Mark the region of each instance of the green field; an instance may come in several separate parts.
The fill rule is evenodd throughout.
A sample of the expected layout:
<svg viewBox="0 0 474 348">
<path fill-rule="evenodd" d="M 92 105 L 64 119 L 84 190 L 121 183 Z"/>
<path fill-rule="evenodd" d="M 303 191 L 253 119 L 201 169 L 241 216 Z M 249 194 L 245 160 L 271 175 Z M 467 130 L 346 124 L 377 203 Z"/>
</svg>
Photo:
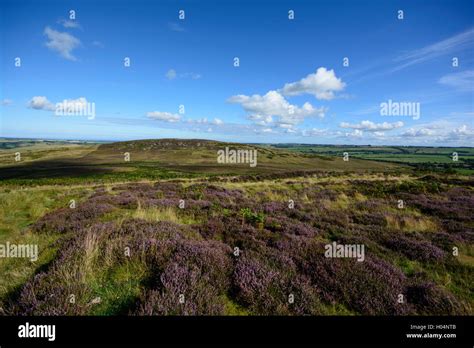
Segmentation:
<svg viewBox="0 0 474 348">
<path fill-rule="evenodd" d="M 332 156 L 337 156 L 341 157 L 345 151 L 353 158 L 385 162 L 405 164 L 409 165 L 416 169 L 435 170 L 449 170 L 454 171 L 460 174 L 474 174 L 474 148 L 470 147 L 425 147 L 409 146 L 405 147 L 397 146 L 340 146 L 336 145 L 332 146 L 318 145 L 290 144 L 278 144 L 271 147 L 309 154 Z M 458 153 L 458 161 L 453 161 L 453 153 Z"/>
</svg>

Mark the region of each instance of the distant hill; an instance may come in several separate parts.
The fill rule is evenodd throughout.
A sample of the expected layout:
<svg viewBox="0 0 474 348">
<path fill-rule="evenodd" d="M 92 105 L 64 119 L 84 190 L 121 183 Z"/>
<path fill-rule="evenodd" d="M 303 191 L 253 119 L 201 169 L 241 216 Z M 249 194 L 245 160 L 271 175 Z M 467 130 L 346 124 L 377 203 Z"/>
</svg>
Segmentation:
<svg viewBox="0 0 474 348">
<path fill-rule="evenodd" d="M 143 178 L 155 178 L 160 171 L 172 172 L 179 177 L 179 173 L 197 175 L 228 175 L 282 173 L 304 171 L 388 171 L 401 168 L 398 165 L 352 158 L 348 161 L 343 161 L 342 156 L 336 156 L 299 152 L 267 146 L 223 142 L 199 139 L 152 139 L 89 145 L 74 144 L 74 148 L 59 143 L 56 147 L 49 145 L 45 150 L 44 146 L 32 147 L 22 153 L 22 161 L 16 163 L 12 161 L 15 149 L 5 150 L 0 156 L 3 167 L 0 167 L 0 178 L 24 178 L 69 177 L 106 174 L 111 175 L 126 175 Z M 227 149 L 236 150 L 257 150 L 257 164 L 254 168 L 247 163 L 233 164 L 222 164 L 217 161 L 218 151 Z M 125 153 L 129 154 L 130 161 L 125 160 Z"/>
</svg>

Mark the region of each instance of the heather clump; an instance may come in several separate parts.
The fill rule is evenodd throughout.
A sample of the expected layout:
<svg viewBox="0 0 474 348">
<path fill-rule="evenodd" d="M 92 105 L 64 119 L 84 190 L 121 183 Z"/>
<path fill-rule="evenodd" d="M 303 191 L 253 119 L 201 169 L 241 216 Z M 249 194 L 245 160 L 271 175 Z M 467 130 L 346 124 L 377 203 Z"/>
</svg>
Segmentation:
<svg viewBox="0 0 474 348">
<path fill-rule="evenodd" d="M 407 287 L 406 292 L 408 303 L 412 306 L 417 314 L 428 315 L 451 315 L 468 314 L 466 308 L 453 296 L 441 288 L 431 281 L 424 281 L 418 278 L 414 278 Z"/>
<path fill-rule="evenodd" d="M 93 221 L 114 209 L 112 205 L 105 203 L 93 204 L 86 202 L 75 208 L 62 208 L 47 214 L 41 218 L 32 226 L 32 230 L 36 232 L 54 232 L 59 233 L 78 232 Z"/>
<path fill-rule="evenodd" d="M 433 262 L 442 260 L 445 256 L 445 252 L 430 242 L 425 240 L 406 237 L 398 234 L 395 234 L 381 243 L 391 249 L 400 253 L 411 259 L 423 261 L 428 262 Z"/>
<path fill-rule="evenodd" d="M 230 257 L 231 249 L 219 242 L 200 242 L 180 241 L 170 256 L 166 265 L 160 267 L 156 273 L 155 289 L 145 291 L 140 298 L 135 314 L 142 315 L 214 315 L 223 314 L 224 304 L 221 295 L 225 294 L 229 287 L 229 277 L 232 265 Z"/>
<path fill-rule="evenodd" d="M 336 258 L 326 258 L 322 252 L 323 245 L 315 244 L 307 254 L 308 262 L 305 263 L 302 257 L 299 261 L 303 272 L 308 275 L 324 300 L 331 303 L 341 302 L 349 308 L 361 314 L 370 315 L 388 315 L 403 314 L 407 312 L 407 307 L 397 302 L 398 295 L 402 293 L 405 277 L 402 272 L 387 262 L 374 257 L 366 257 L 362 263 L 354 259 Z"/>
</svg>

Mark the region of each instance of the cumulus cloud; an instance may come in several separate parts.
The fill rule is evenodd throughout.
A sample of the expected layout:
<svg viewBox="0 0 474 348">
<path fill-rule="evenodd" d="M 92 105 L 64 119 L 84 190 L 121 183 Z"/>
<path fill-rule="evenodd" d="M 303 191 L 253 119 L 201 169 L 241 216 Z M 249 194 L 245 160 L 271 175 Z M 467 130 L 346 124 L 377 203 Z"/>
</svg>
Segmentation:
<svg viewBox="0 0 474 348">
<path fill-rule="evenodd" d="M 147 115 L 150 118 L 156 120 L 168 122 L 172 123 L 180 121 L 181 117 L 180 115 L 167 112 L 154 111 L 152 112 L 148 112 Z"/>
<path fill-rule="evenodd" d="M 248 114 L 249 119 L 253 120 L 256 124 L 263 125 L 268 125 L 275 122 L 278 124 L 288 124 L 295 125 L 303 122 L 306 117 L 324 117 L 326 109 L 324 108 L 314 108 L 310 103 L 306 102 L 300 107 L 290 104 L 278 91 L 270 91 L 263 96 L 256 94 L 252 95 L 252 96 L 240 95 L 233 96 L 227 100 L 230 103 L 240 104 Z M 277 117 L 277 121 L 273 120 Z"/>
<path fill-rule="evenodd" d="M 68 109 L 79 110 L 83 109 L 83 110 L 87 108 L 88 101 L 87 100 L 85 97 L 80 97 L 76 99 L 66 99 L 61 102 L 61 103 L 66 110 Z"/>
<path fill-rule="evenodd" d="M 75 56 L 73 56 L 72 51 L 81 45 L 80 40 L 70 34 L 65 32 L 61 32 L 54 30 L 47 26 L 44 31 L 44 35 L 46 35 L 48 39 L 46 46 L 50 49 L 60 54 L 63 58 L 74 61 L 77 60 Z"/>
<path fill-rule="evenodd" d="M 214 125 L 221 125 L 225 123 L 220 119 L 218 118 L 214 118 L 212 122 Z"/>
<path fill-rule="evenodd" d="M 44 96 L 34 96 L 28 103 L 28 107 L 37 110 L 42 110 L 53 111 L 55 110 L 55 106 Z"/>
<path fill-rule="evenodd" d="M 363 136 L 363 131 L 359 130 L 360 129 L 355 129 L 354 131 L 349 133 L 345 133 L 346 136 L 349 137 L 354 137 L 359 138 Z"/>
<path fill-rule="evenodd" d="M 340 125 L 341 128 L 347 128 L 359 130 L 363 130 L 372 132 L 387 131 L 403 127 L 404 123 L 400 121 L 392 123 L 385 122 L 381 123 L 375 123 L 371 121 L 366 120 L 356 124 L 352 124 L 345 122 L 341 122 Z"/>
<path fill-rule="evenodd" d="M 462 125 L 461 127 L 455 128 L 450 132 L 449 131 L 448 138 L 451 140 L 456 140 L 464 138 L 474 137 L 474 129 L 470 128 L 466 125 Z"/>
<path fill-rule="evenodd" d="M 304 94 L 309 94 L 314 95 L 317 99 L 328 100 L 335 98 L 334 92 L 335 93 L 343 90 L 346 84 L 340 79 L 336 77 L 334 70 L 328 70 L 324 67 L 319 67 L 316 72 L 308 75 L 299 81 L 285 84 L 281 91 L 282 94 L 286 96 L 294 96 Z"/>
<path fill-rule="evenodd" d="M 404 137 L 422 137 L 431 136 L 435 135 L 435 132 L 431 129 L 427 128 L 423 128 L 417 129 L 411 128 L 401 134 Z"/>
</svg>

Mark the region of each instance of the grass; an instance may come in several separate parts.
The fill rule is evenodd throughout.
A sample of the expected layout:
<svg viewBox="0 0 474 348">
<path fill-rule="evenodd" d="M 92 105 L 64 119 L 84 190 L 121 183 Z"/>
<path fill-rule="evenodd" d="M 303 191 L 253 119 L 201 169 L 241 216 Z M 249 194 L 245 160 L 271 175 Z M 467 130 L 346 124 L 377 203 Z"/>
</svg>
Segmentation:
<svg viewBox="0 0 474 348">
<path fill-rule="evenodd" d="M 176 210 L 180 208 L 168 207 L 159 207 L 143 208 L 139 206 L 139 207 L 129 214 L 127 214 L 133 218 L 141 219 L 149 221 L 169 221 L 174 223 L 183 224 L 193 224 L 197 223 L 197 219 L 193 216 L 184 213 L 178 214 Z"/>
<path fill-rule="evenodd" d="M 431 218 L 417 215 L 410 214 L 410 212 L 394 214 L 387 213 L 385 216 L 386 221 L 389 228 L 398 230 L 406 232 L 433 232 L 437 231 L 438 227 L 436 223 Z"/>
<path fill-rule="evenodd" d="M 38 245 L 39 257 L 36 262 L 20 258 L 0 258 L 0 299 L 12 292 L 34 274 L 36 270 L 49 263 L 55 256 L 57 248 L 54 244 L 61 236 L 53 231 L 47 235 L 39 235 L 31 232 L 28 227 L 44 214 L 57 208 L 67 206 L 71 198 L 79 201 L 87 196 L 87 190 L 80 189 L 72 190 L 66 188 L 59 190 L 48 188 L 43 190 L 26 188 L 15 190 L 4 188 L 0 191 L 0 243 L 21 244 L 29 244 Z"/>
<path fill-rule="evenodd" d="M 134 302 L 144 288 L 144 282 L 149 276 L 146 267 L 141 261 L 128 261 L 115 267 L 97 272 L 98 276 L 90 281 L 90 286 L 95 297 L 100 299 L 100 304 L 92 304 L 91 315 L 113 315 L 128 314 L 127 310 Z"/>
</svg>

